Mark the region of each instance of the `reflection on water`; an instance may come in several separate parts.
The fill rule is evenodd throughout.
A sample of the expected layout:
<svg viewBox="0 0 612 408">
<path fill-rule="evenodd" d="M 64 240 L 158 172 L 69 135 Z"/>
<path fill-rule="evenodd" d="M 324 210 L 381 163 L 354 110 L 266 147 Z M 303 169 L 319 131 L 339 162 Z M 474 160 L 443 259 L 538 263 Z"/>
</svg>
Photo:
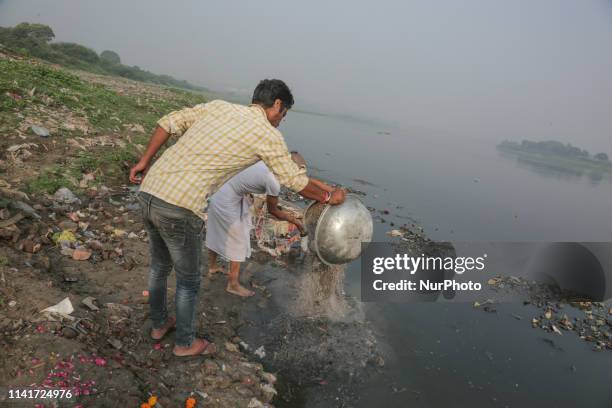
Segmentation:
<svg viewBox="0 0 612 408">
<path fill-rule="evenodd" d="M 550 177 L 562 180 L 571 181 L 578 181 L 586 176 L 591 183 L 596 185 L 605 180 L 612 182 L 612 175 L 594 170 L 590 171 L 586 171 L 578 169 L 565 167 L 551 163 L 545 163 L 532 160 L 504 152 L 499 152 L 499 156 L 515 161 L 519 168 L 527 169 L 545 177 Z"/>
</svg>

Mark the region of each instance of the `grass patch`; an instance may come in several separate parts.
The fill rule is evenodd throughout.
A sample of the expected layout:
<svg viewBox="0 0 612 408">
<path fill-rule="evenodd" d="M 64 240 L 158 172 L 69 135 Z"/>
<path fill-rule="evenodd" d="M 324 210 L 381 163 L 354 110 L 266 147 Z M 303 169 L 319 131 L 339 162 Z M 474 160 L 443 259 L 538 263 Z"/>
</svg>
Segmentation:
<svg viewBox="0 0 612 408">
<path fill-rule="evenodd" d="M 124 148 L 97 147 L 87 152 L 80 152 L 63 165 L 56 164 L 46 169 L 37 176 L 26 183 L 26 191 L 35 195 L 55 193 L 60 187 L 66 187 L 77 193 L 81 193 L 85 190 L 77 184 L 85 173 L 95 173 L 95 180 L 89 183 L 88 186 L 110 185 L 127 183 L 127 177 L 130 166 L 134 164 L 140 156 L 135 147 L 129 146 Z"/>
<path fill-rule="evenodd" d="M 205 98 L 200 94 L 167 87 L 169 98 L 139 97 L 118 94 L 102 85 L 86 83 L 74 74 L 45 64 L 22 61 L 0 60 L 0 115 L 24 110 L 36 104 L 41 104 L 51 108 L 64 106 L 70 109 L 78 116 L 87 117 L 89 121 L 98 131 L 117 131 L 123 123 L 138 123 L 151 129 L 159 118 L 170 111 L 204 102 Z M 17 95 L 16 99 L 7 94 Z M 33 95 L 28 94 L 35 88 Z"/>
<path fill-rule="evenodd" d="M 29 193 L 39 195 L 43 193 L 52 194 L 61 187 L 74 188 L 73 183 L 66 177 L 65 172 L 58 164 L 44 170 L 35 178 L 26 182 L 26 191 Z"/>
</svg>

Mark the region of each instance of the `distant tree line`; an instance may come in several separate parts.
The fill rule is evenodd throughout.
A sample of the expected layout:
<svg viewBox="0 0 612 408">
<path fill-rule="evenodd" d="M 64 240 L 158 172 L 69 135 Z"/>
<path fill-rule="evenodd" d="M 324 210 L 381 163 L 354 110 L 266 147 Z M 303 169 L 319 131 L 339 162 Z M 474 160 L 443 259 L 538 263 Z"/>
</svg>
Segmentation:
<svg viewBox="0 0 612 408">
<path fill-rule="evenodd" d="M 116 52 L 108 50 L 104 51 L 99 55 L 93 50 L 80 44 L 67 42 L 51 42 L 56 37 L 50 26 L 39 24 L 33 24 L 25 22 L 12 27 L 0 27 L 0 44 L 12 50 L 22 54 L 42 59 L 68 67 L 85 70 L 96 73 L 115 75 L 135 80 L 194 90 L 206 90 L 205 88 L 193 85 L 186 81 L 176 79 L 168 75 L 158 75 L 142 69 L 137 66 L 131 66 L 123 65 L 119 56 Z"/>
<path fill-rule="evenodd" d="M 552 141 L 554 140 L 538 142 L 527 140 L 523 140 L 521 143 L 505 140 L 498 146 L 501 148 L 526 151 L 544 154 L 562 156 L 570 158 L 585 159 L 591 159 L 602 161 L 608 161 L 609 159 L 607 153 L 598 153 L 592 156 L 588 151 L 569 144 L 564 144 L 558 141 Z"/>
</svg>

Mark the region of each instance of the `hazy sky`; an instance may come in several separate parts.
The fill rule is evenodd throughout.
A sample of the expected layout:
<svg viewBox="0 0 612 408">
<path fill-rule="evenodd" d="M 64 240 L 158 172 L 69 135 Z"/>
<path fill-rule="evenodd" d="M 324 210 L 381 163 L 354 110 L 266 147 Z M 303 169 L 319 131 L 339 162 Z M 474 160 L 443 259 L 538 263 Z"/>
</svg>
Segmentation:
<svg viewBox="0 0 612 408">
<path fill-rule="evenodd" d="M 398 122 L 410 129 L 431 129 L 452 137 L 475 136 L 500 140 L 504 138 L 555 138 L 593 150 L 612 152 L 612 3 L 608 0 L 579 0 L 365 1 L 238 1 L 206 2 L 198 0 L 163 1 L 159 0 L 0 0 L 0 25 L 5 26 L 24 21 L 51 24 L 59 41 L 76 41 L 100 51 L 110 49 L 117 51 L 124 62 L 214 88 L 236 88 L 250 93 L 260 78 L 273 77 L 284 79 L 294 91 L 298 107 L 365 116 Z"/>
</svg>

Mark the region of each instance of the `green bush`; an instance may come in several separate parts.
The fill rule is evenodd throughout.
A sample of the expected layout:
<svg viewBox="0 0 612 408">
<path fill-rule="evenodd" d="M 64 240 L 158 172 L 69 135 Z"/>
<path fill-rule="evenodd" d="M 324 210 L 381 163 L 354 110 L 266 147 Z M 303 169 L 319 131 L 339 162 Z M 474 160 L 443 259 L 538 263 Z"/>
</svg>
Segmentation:
<svg viewBox="0 0 612 408">
<path fill-rule="evenodd" d="M 55 51 L 61 54 L 92 64 L 97 64 L 100 62 L 100 58 L 95 51 L 76 43 L 61 42 L 59 43 L 54 43 L 50 44 L 50 48 Z"/>
</svg>

